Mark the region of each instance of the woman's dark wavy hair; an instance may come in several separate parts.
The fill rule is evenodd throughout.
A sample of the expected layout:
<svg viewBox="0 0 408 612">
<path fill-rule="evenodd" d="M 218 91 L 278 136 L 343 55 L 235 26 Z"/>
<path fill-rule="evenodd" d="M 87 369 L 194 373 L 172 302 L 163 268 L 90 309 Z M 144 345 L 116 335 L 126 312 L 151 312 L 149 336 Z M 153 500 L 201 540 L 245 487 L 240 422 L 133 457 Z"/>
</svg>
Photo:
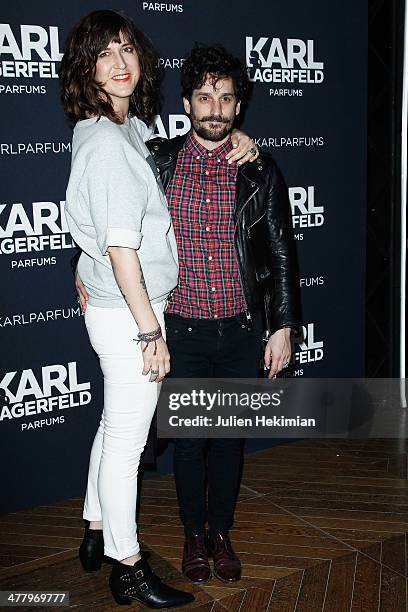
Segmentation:
<svg viewBox="0 0 408 612">
<path fill-rule="evenodd" d="M 250 83 L 246 68 L 242 62 L 237 58 L 228 53 L 225 48 L 220 45 L 210 46 L 197 46 L 195 46 L 183 63 L 181 81 L 183 97 L 191 100 L 193 90 L 202 87 L 206 80 L 208 74 L 211 78 L 213 85 L 221 78 L 226 77 L 231 77 L 233 81 L 236 96 L 238 100 L 245 104 L 248 98 L 250 89 Z"/>
<path fill-rule="evenodd" d="M 157 57 L 149 38 L 136 27 L 132 20 L 124 13 L 111 10 L 98 10 L 85 15 L 74 27 L 67 39 L 59 72 L 61 88 L 61 98 L 66 114 L 75 121 L 94 116 L 105 116 L 117 123 L 122 123 L 114 111 L 110 97 L 106 92 L 102 95 L 103 89 L 94 80 L 95 68 L 99 53 L 107 47 L 111 41 L 120 43 L 120 33 L 135 47 L 139 60 L 141 75 L 137 86 L 130 99 L 129 114 L 138 117 L 149 125 L 157 111 L 158 99 Z"/>
</svg>

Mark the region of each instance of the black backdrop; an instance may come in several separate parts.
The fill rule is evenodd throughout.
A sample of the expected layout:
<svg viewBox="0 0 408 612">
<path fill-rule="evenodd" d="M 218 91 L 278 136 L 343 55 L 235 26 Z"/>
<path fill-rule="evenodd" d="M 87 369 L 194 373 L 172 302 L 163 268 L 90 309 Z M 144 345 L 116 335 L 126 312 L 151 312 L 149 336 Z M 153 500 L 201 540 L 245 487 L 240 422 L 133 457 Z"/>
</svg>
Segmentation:
<svg viewBox="0 0 408 612">
<path fill-rule="evenodd" d="M 164 72 L 162 112 L 157 121 L 157 133 L 170 137 L 187 130 L 189 123 L 183 112 L 179 91 L 179 68 L 183 57 L 195 42 L 221 43 L 247 61 L 255 89 L 242 127 L 262 146 L 273 154 L 284 173 L 290 190 L 300 262 L 305 338 L 297 344 L 295 376 L 359 377 L 364 375 L 364 305 L 366 194 L 366 118 L 367 26 L 366 3 L 361 0 L 324 1 L 275 0 L 184 2 L 176 4 L 122 0 L 121 5 L 151 37 L 159 52 Z M 81 0 L 58 4 L 42 0 L 33 4 L 14 2 L 3 8 L 0 29 L 0 110 L 1 114 L 0 255 L 2 290 L 0 321 L 1 346 L 0 379 L 0 442 L 2 465 L 1 510 L 15 509 L 84 493 L 89 449 L 101 412 L 101 377 L 76 304 L 69 261 L 73 251 L 62 209 L 69 172 L 71 133 L 60 106 L 56 75 L 65 36 L 75 21 L 88 10 L 111 7 L 110 2 Z"/>
</svg>

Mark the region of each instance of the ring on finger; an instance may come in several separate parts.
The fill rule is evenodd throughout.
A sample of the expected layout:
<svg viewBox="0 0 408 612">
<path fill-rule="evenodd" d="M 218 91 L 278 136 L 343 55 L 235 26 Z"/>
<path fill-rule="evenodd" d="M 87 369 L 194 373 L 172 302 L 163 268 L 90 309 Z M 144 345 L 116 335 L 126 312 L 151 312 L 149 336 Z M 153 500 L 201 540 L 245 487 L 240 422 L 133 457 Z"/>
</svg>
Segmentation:
<svg viewBox="0 0 408 612">
<path fill-rule="evenodd" d="M 283 365 L 283 369 L 288 367 L 290 362 L 288 361 Z"/>
<path fill-rule="evenodd" d="M 159 374 L 159 370 L 157 370 L 151 369 L 150 372 L 152 374 L 157 375 Z"/>
<path fill-rule="evenodd" d="M 254 146 L 250 148 L 249 151 L 252 155 L 255 155 L 257 152 L 257 148 Z"/>
</svg>

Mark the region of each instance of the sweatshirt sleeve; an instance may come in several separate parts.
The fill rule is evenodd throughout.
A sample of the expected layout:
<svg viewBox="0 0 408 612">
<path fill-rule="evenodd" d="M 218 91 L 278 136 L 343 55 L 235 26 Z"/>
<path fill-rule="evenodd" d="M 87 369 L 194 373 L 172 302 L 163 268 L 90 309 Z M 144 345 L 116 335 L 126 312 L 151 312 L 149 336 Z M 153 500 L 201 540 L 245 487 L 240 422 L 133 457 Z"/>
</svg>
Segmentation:
<svg viewBox="0 0 408 612">
<path fill-rule="evenodd" d="M 82 181 L 82 190 L 86 190 L 86 199 L 89 203 L 90 212 L 97 245 L 104 256 L 110 246 L 117 246 L 131 248 L 136 250 L 140 247 L 142 239 L 142 225 L 148 201 L 148 183 L 146 179 L 146 172 L 150 170 L 141 156 L 127 143 L 121 141 L 110 143 L 106 142 L 101 147 L 94 149 L 89 157 L 89 161 Z"/>
</svg>

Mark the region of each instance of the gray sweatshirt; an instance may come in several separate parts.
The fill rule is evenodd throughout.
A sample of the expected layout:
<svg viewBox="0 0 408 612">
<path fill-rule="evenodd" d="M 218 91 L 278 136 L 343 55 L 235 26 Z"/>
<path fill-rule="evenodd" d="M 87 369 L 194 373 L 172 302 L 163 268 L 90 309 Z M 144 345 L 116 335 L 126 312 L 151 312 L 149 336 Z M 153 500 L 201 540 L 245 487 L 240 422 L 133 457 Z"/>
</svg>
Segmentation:
<svg viewBox="0 0 408 612">
<path fill-rule="evenodd" d="M 73 138 L 71 172 L 66 195 L 66 216 L 70 232 L 74 240 L 83 251 L 78 264 L 78 272 L 90 296 L 89 303 L 96 306 L 109 307 L 127 307 L 115 280 L 107 250 L 109 246 L 120 246 L 137 250 L 143 272 L 150 301 L 155 304 L 165 299 L 178 282 L 178 265 L 176 243 L 165 196 L 154 163 L 144 142 L 148 135 L 148 130 L 140 120 L 133 118 L 119 125 L 103 116 L 98 120 L 94 118 L 80 121 L 75 126 Z"/>
</svg>

